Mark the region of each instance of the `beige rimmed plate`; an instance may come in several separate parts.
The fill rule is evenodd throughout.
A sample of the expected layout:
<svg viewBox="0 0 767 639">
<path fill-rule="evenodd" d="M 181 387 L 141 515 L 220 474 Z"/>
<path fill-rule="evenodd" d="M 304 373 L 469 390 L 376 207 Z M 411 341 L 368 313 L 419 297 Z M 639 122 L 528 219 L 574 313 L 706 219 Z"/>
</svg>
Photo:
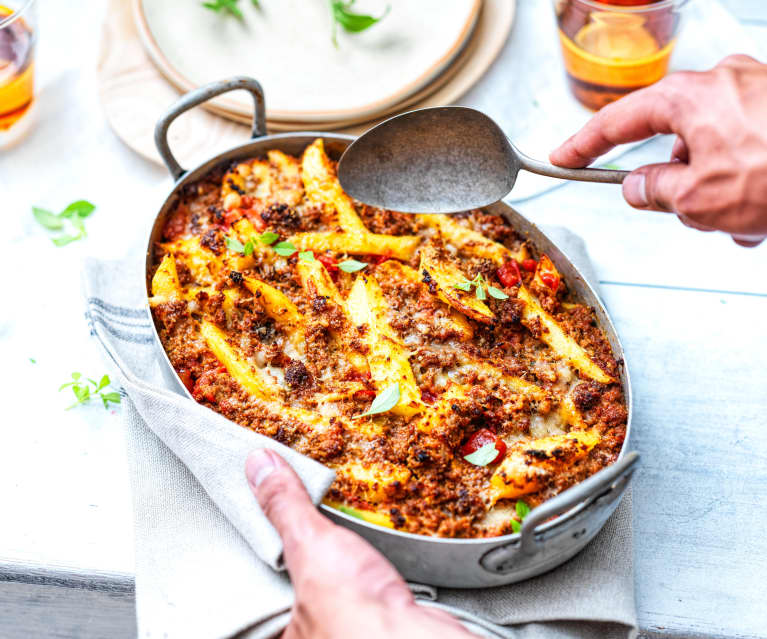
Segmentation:
<svg viewBox="0 0 767 639">
<path fill-rule="evenodd" d="M 135 20 L 144 45 L 163 76 L 184 92 L 224 76 L 245 75 L 258 78 L 268 97 L 267 118 L 284 122 L 319 123 L 373 118 L 426 87 L 451 64 L 472 35 L 482 0 L 393 0 L 386 18 L 363 33 L 351 34 L 337 30 L 337 48 L 331 40 L 332 22 L 329 3 L 324 0 L 260 0 L 258 9 L 252 2 L 239 2 L 243 20 L 211 11 L 190 0 L 132 0 Z M 246 117 L 251 107 L 246 95 L 230 94 L 211 101 L 217 108 Z M 354 11 L 380 15 L 388 4 L 383 0 L 357 0 Z"/>
<path fill-rule="evenodd" d="M 154 65 L 142 45 L 132 17 L 130 5 L 120 0 L 109 0 L 102 34 L 98 78 L 100 97 L 108 120 L 116 135 L 130 148 L 148 160 L 161 163 L 153 141 L 154 127 L 159 117 L 179 96 L 179 92 L 167 82 Z M 423 92 L 424 97 L 412 105 L 397 105 L 392 111 L 448 104 L 456 100 L 473 86 L 495 59 L 508 38 L 514 20 L 516 0 L 484 0 L 475 31 L 459 57 L 447 71 Z M 184 114 L 172 125 L 169 136 L 172 148 L 184 166 L 193 166 L 210 157 L 213 153 L 241 143 L 249 134 L 246 127 L 231 120 L 235 116 L 225 112 L 227 120 L 198 107 Z M 331 123 L 327 129 L 358 135 L 378 120 L 349 126 L 348 122 Z M 271 131 L 319 129 L 323 124 L 301 124 L 269 121 L 268 126 Z M 271 98 L 266 94 L 267 105 Z"/>
</svg>

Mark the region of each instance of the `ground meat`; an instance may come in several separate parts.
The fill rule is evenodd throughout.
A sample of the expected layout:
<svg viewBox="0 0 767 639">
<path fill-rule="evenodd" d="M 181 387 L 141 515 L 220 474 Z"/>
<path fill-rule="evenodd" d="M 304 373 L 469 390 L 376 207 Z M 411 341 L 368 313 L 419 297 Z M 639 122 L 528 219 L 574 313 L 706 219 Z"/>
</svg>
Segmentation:
<svg viewBox="0 0 767 639">
<path fill-rule="evenodd" d="M 260 214 L 263 221 L 271 228 L 277 230 L 290 231 L 294 231 L 302 227 L 302 223 L 301 218 L 295 209 L 285 204 L 280 203 L 271 205 L 264 209 Z"/>
<path fill-rule="evenodd" d="M 601 397 L 601 388 L 597 383 L 583 382 L 575 386 L 572 392 L 573 400 L 576 406 L 582 411 L 586 411 L 594 407 Z"/>
<path fill-rule="evenodd" d="M 311 375 L 305 365 L 301 362 L 297 360 L 290 360 L 289 364 L 285 368 L 285 379 L 288 385 L 292 389 L 299 389 L 308 387 L 312 385 L 312 380 Z"/>
</svg>

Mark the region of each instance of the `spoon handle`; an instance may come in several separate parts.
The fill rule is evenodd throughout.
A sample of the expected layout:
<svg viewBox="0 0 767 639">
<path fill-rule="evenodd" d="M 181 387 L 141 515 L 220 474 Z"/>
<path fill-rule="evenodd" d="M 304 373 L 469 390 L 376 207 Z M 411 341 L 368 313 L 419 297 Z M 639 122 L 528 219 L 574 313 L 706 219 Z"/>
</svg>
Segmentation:
<svg viewBox="0 0 767 639">
<path fill-rule="evenodd" d="M 520 162 L 522 168 L 530 172 L 546 176 L 570 180 L 589 182 L 612 183 L 621 184 L 630 171 L 588 168 L 578 169 L 560 167 L 536 160 L 525 155 L 517 151 Z"/>
</svg>

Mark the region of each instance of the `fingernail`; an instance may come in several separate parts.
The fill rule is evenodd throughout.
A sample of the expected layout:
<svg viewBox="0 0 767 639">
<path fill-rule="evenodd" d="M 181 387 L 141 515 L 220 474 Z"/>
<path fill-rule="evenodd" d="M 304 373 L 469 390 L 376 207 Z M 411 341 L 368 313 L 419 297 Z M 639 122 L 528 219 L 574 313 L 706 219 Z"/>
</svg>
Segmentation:
<svg viewBox="0 0 767 639">
<path fill-rule="evenodd" d="M 638 173 L 627 176 L 623 182 L 623 193 L 626 200 L 631 206 L 638 207 L 643 207 L 648 205 L 648 201 L 646 191 L 646 180 L 644 174 Z"/>
<path fill-rule="evenodd" d="M 270 474 L 275 470 L 276 466 L 274 461 L 268 450 L 264 449 L 258 449 L 250 453 L 246 462 L 246 476 L 249 482 L 254 488 L 259 486 L 265 479 Z"/>
</svg>

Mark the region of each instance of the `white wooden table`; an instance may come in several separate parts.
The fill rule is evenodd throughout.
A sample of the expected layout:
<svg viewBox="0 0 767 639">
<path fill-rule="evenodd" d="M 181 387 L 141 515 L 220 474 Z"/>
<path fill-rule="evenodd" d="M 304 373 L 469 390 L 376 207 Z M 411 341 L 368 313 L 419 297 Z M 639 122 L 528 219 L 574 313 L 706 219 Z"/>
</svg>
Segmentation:
<svg viewBox="0 0 767 639">
<path fill-rule="evenodd" d="M 3 217 L 0 262 L 6 275 L 0 313 L 0 340 L 3 364 L 0 374 L 4 411 L 0 452 L 0 637 L 108 637 L 116 639 L 135 635 L 133 600 L 132 513 L 119 415 L 96 406 L 65 412 L 69 399 L 55 390 L 74 370 L 97 376 L 105 371 L 101 355 L 89 337 L 80 300 L 79 271 L 83 255 L 120 257 L 140 245 L 161 193 L 170 186 L 164 171 L 131 154 L 110 132 L 97 103 L 94 68 L 102 6 L 98 0 L 73 4 L 41 0 L 41 122 L 31 137 L 13 152 L 0 152 L 0 212 Z M 683 637 L 767 637 L 767 512 L 767 333 L 767 246 L 754 250 L 739 249 L 726 236 L 699 234 L 683 227 L 671 216 L 632 211 L 613 188 L 572 183 L 517 206 L 537 223 L 566 225 L 586 239 L 600 276 L 603 294 L 624 342 L 636 396 L 633 444 L 644 460 L 634 488 L 637 605 L 643 635 Z M 58 209 L 81 197 L 103 205 L 88 222 L 89 240 L 56 250 L 28 214 L 31 203 Z M 758 36 L 767 39 L 767 5 L 761 0 L 727 0 L 727 5 Z M 668 152 L 669 142 L 662 139 L 635 150 L 620 163 L 626 167 L 656 160 Z M 126 231 L 124 219 L 137 221 Z"/>
</svg>

